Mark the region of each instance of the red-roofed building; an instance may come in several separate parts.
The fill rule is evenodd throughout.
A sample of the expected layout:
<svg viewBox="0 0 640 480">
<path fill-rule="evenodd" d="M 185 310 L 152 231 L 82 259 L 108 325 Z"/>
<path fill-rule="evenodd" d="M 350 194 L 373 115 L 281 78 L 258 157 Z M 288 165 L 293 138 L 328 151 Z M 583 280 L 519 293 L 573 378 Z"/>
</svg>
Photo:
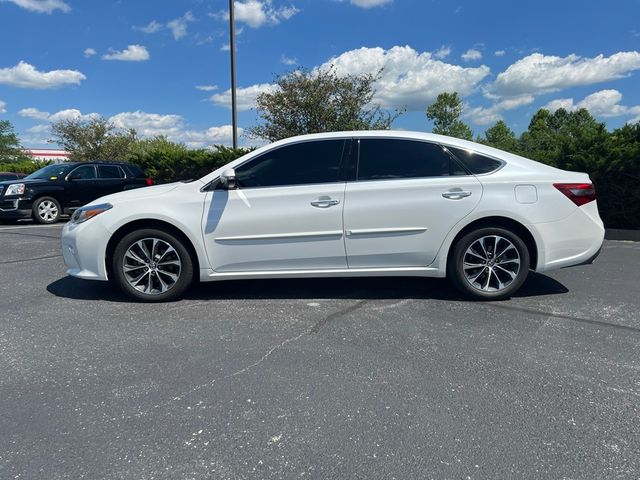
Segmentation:
<svg viewBox="0 0 640 480">
<path fill-rule="evenodd" d="M 24 149 L 24 153 L 28 154 L 35 160 L 45 160 L 54 161 L 55 163 L 59 163 L 69 160 L 70 152 L 64 150 L 58 149 Z"/>
</svg>

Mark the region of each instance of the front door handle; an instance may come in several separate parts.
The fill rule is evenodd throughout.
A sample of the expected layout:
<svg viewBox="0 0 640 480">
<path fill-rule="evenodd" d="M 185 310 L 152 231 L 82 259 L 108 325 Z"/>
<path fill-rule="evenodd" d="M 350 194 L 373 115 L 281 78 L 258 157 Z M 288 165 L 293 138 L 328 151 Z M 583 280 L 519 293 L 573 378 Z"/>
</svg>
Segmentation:
<svg viewBox="0 0 640 480">
<path fill-rule="evenodd" d="M 472 193 L 471 191 L 467 191 L 458 190 L 454 191 L 450 191 L 442 193 L 442 197 L 449 199 L 461 199 L 469 196 L 473 194 Z"/>
<path fill-rule="evenodd" d="M 320 197 L 310 202 L 311 205 L 318 208 L 326 208 L 337 205 L 341 202 L 340 201 L 336 199 L 332 199 L 329 197 Z"/>
</svg>

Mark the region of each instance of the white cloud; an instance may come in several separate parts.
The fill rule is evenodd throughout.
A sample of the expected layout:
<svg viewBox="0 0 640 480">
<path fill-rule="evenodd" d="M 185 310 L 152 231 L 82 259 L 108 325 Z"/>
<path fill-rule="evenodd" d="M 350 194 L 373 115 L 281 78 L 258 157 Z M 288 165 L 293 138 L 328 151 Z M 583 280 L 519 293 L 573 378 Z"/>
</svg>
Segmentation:
<svg viewBox="0 0 640 480">
<path fill-rule="evenodd" d="M 506 53 L 506 51 L 504 50 L 496 50 L 494 53 L 495 56 L 501 57 L 505 55 Z"/>
<path fill-rule="evenodd" d="M 327 69 L 333 66 L 338 75 L 377 74 L 382 68 L 382 75 L 375 85 L 377 91 L 374 101 L 384 108 L 406 108 L 412 111 L 421 111 L 443 91 L 456 91 L 463 96 L 469 95 L 490 72 L 489 68 L 483 65 L 475 68 L 453 65 L 434 59 L 432 53 L 428 52 L 419 53 L 409 46 L 401 47 L 397 46 L 387 50 L 380 48 L 362 48 L 346 52 L 329 60 L 315 69 Z M 238 89 L 238 110 L 248 110 L 255 107 L 255 100 L 258 94 L 275 90 L 276 86 L 264 83 Z M 210 97 L 214 104 L 231 108 L 231 94 L 228 90 Z"/>
<path fill-rule="evenodd" d="M 6 113 L 6 102 L 2 101 L 0 101 L 0 113 Z"/>
<path fill-rule="evenodd" d="M 478 67 L 468 68 L 434 59 L 430 52 L 420 53 L 408 46 L 395 46 L 388 50 L 380 48 L 362 48 L 349 51 L 331 59 L 319 68 L 328 68 L 334 64 L 338 75 L 370 73 L 374 74 L 383 69 L 381 77 L 375 85 L 377 91 L 374 101 L 386 108 L 395 108 L 404 107 L 412 111 L 422 111 L 442 91 L 456 91 L 463 96 L 470 94 L 490 72 L 489 67 L 483 65 Z"/>
<path fill-rule="evenodd" d="M 275 25 L 292 17 L 301 11 L 294 6 L 289 6 L 275 7 L 272 0 L 236 0 L 234 3 L 234 16 L 236 21 L 246 24 L 253 28 L 258 28 L 265 25 Z M 221 20 L 229 20 L 229 11 L 223 11 L 215 14 L 210 15 Z"/>
<path fill-rule="evenodd" d="M 452 50 L 450 46 L 446 46 L 442 45 L 438 50 L 433 53 L 433 56 L 438 59 L 443 59 L 449 56 Z"/>
<path fill-rule="evenodd" d="M 157 20 L 153 20 L 146 25 L 140 27 L 136 26 L 133 27 L 133 29 L 144 33 L 149 34 L 155 33 L 159 31 L 163 28 L 163 25 L 156 21 Z"/>
<path fill-rule="evenodd" d="M 548 56 L 538 53 L 532 54 L 519 60 L 498 75 L 494 85 L 497 93 L 502 96 L 515 96 L 523 94 L 539 94 L 552 92 L 571 87 L 589 85 L 621 78 L 629 75 L 632 71 L 640 69 L 640 52 L 634 51 L 619 52 L 608 57 L 601 55 L 591 58 L 585 58 L 572 54 L 565 57 Z"/>
<path fill-rule="evenodd" d="M 363 48 L 346 52 L 329 60 L 315 69 L 327 69 L 334 66 L 337 75 L 377 74 L 382 68 L 382 75 L 375 85 L 377 91 L 374 101 L 385 108 L 406 108 L 412 111 L 422 111 L 441 91 L 456 91 L 463 96 L 470 94 L 491 71 L 487 66 L 468 68 L 450 64 L 434 59 L 430 52 L 419 53 L 410 47 L 406 46 L 385 50 L 381 48 Z M 248 110 L 255 107 L 255 100 L 258 94 L 275 90 L 275 86 L 270 84 L 258 84 L 238 89 L 238 110 Z M 231 98 L 230 90 L 211 96 L 213 104 L 230 108 Z"/>
<path fill-rule="evenodd" d="M 393 0 L 350 0 L 351 4 L 365 9 L 382 6 L 388 4 L 392 3 Z"/>
<path fill-rule="evenodd" d="M 56 10 L 60 10 L 66 13 L 70 11 L 71 7 L 62 0 L 0 0 L 0 2 L 12 2 L 20 7 L 33 12 L 51 14 Z"/>
<path fill-rule="evenodd" d="M 298 62 L 297 58 L 293 57 L 293 58 L 285 56 L 283 53 L 281 56 L 281 63 L 282 63 L 289 66 L 296 65 Z"/>
<path fill-rule="evenodd" d="M 461 55 L 462 59 L 467 62 L 472 61 L 479 60 L 482 58 L 482 54 L 479 50 L 473 49 L 469 49 Z"/>
<path fill-rule="evenodd" d="M 139 45 L 129 45 L 125 50 L 119 51 L 114 50 L 110 48 L 110 53 L 103 55 L 101 59 L 115 61 L 113 60 L 122 61 L 145 61 L 150 59 L 150 55 L 146 47 Z"/>
<path fill-rule="evenodd" d="M 21 88 L 46 89 L 59 87 L 64 85 L 77 84 L 86 79 L 86 76 L 80 72 L 75 70 L 54 70 L 47 72 L 38 71 L 35 67 L 21 60 L 17 66 L 5 68 L 0 68 L 0 84 L 4 84 Z"/>
<path fill-rule="evenodd" d="M 88 120 L 99 117 L 99 114 L 95 113 L 86 114 L 82 114 L 80 110 L 76 109 L 67 109 L 59 111 L 53 114 L 32 107 L 30 108 L 21 109 L 18 113 L 21 117 L 33 119 L 41 121 L 55 122 L 59 121 L 80 119 L 83 120 Z"/>
<path fill-rule="evenodd" d="M 227 43 L 226 43 L 221 46 L 220 51 L 227 52 L 225 51 L 230 51 L 230 45 Z M 237 49 L 236 50 L 237 52 Z"/>
<path fill-rule="evenodd" d="M 216 85 L 199 85 L 201 86 L 196 86 L 195 88 L 201 91 L 213 91 L 218 90 L 219 87 Z"/>
<path fill-rule="evenodd" d="M 264 83 L 266 84 L 258 84 L 243 88 L 239 88 L 236 90 L 238 111 L 245 111 L 255 107 L 256 105 L 256 99 L 259 94 L 269 92 L 275 91 L 277 87 L 271 84 Z M 231 89 L 215 94 L 210 99 L 215 105 L 224 107 L 231 108 Z"/>
<path fill-rule="evenodd" d="M 592 93 L 579 102 L 575 103 L 573 98 L 555 99 L 543 107 L 553 112 L 561 108 L 570 111 L 574 111 L 583 108 L 587 109 L 592 114 L 597 117 L 602 117 L 606 118 L 611 117 L 628 116 L 635 117 L 630 121 L 635 122 L 640 120 L 640 105 L 634 106 L 626 106 L 619 103 L 622 101 L 622 95 L 619 91 L 612 89 L 606 89 Z"/>
<path fill-rule="evenodd" d="M 502 119 L 501 112 L 511 110 L 533 103 L 534 99 L 533 95 L 521 95 L 523 96 L 509 98 L 498 101 L 488 107 L 465 107 L 464 117 L 469 119 L 475 124 L 484 126 L 495 122 Z"/>
<path fill-rule="evenodd" d="M 36 108 L 24 108 L 17 113 L 22 117 L 34 119 L 39 120 L 48 120 L 50 113 L 41 111 Z"/>
<path fill-rule="evenodd" d="M 212 127 L 205 130 L 192 130 L 185 127 L 183 116 L 171 114 L 166 115 L 137 111 L 135 112 L 122 112 L 108 119 L 115 124 L 118 128 L 133 129 L 142 137 L 150 137 L 162 135 L 175 142 L 182 142 L 192 148 L 200 148 L 208 145 L 230 143 L 232 138 L 232 126 L 228 125 Z M 243 129 L 238 129 L 239 134 L 243 134 Z"/>
<path fill-rule="evenodd" d="M 97 54 L 97 52 L 95 49 L 91 48 L 86 48 L 83 53 L 84 53 L 84 56 L 88 58 Z"/>
<path fill-rule="evenodd" d="M 187 34 L 188 23 L 195 21 L 195 18 L 190 10 L 181 17 L 175 19 L 167 23 L 167 27 L 170 29 L 175 40 L 178 40 L 186 36 Z"/>
</svg>

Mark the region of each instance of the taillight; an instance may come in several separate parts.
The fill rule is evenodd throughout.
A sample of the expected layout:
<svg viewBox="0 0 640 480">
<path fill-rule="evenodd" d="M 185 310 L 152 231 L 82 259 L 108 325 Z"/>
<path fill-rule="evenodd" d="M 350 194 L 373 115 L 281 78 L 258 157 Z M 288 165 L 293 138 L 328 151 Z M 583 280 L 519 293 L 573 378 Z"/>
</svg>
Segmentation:
<svg viewBox="0 0 640 480">
<path fill-rule="evenodd" d="M 596 192 L 594 186 L 590 183 L 555 183 L 554 186 L 557 189 L 567 197 L 575 204 L 579 206 L 586 204 L 592 201 L 596 200 Z"/>
<path fill-rule="evenodd" d="M 151 178 L 146 178 L 146 182 L 147 186 L 152 186 L 154 183 L 153 179 Z"/>
</svg>

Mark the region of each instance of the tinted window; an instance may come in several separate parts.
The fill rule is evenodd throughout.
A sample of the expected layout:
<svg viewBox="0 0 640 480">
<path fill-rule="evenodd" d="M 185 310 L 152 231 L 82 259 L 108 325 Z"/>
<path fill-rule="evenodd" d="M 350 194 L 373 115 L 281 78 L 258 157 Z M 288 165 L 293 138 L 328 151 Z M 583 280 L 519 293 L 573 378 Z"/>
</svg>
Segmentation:
<svg viewBox="0 0 640 480">
<path fill-rule="evenodd" d="M 132 176 L 138 178 L 146 178 L 146 174 L 144 172 L 139 166 L 135 165 L 126 165 L 126 167 Z"/>
<path fill-rule="evenodd" d="M 489 173 L 498 169 L 503 164 L 499 161 L 482 155 L 472 151 L 447 146 L 446 148 L 454 154 L 465 166 L 472 174 L 482 174 Z"/>
<path fill-rule="evenodd" d="M 117 166 L 98 166 L 98 172 L 99 178 L 108 179 L 112 179 L 123 178 L 123 173 L 121 169 Z"/>
<path fill-rule="evenodd" d="M 459 174 L 459 170 L 450 156 L 439 145 L 418 141 L 394 139 L 361 139 L 360 144 L 360 150 L 358 168 L 358 180 L 375 180 L 448 176 L 454 174 Z"/>
<path fill-rule="evenodd" d="M 92 179 L 96 178 L 95 170 L 94 166 L 88 165 L 79 167 L 72 172 L 72 176 L 77 179 Z"/>
<path fill-rule="evenodd" d="M 238 183 L 241 188 L 264 187 L 338 182 L 340 177 L 340 165 L 345 140 L 326 140 L 300 143 L 286 146 L 272 150 L 236 168 L 236 175 Z"/>
</svg>

